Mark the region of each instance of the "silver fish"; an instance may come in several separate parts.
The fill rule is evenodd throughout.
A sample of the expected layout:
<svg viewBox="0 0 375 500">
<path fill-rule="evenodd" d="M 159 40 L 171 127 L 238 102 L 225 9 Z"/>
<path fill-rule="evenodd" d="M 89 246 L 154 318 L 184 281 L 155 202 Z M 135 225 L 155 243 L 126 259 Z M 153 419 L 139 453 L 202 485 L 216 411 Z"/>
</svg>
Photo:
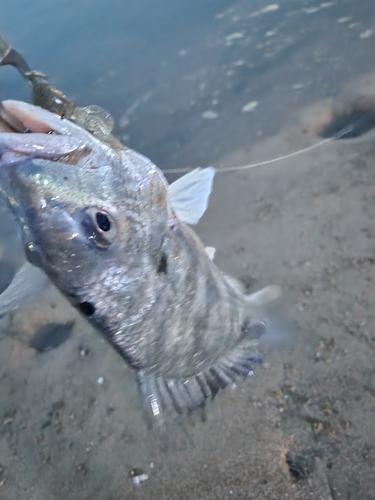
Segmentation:
<svg viewBox="0 0 375 500">
<path fill-rule="evenodd" d="M 196 169 L 169 186 L 162 173 L 149 159 L 111 139 L 101 140 L 76 124 L 32 105 L 15 101 L 4 101 L 1 110 L 2 122 L 0 137 L 0 188 L 21 224 L 26 255 L 31 264 L 25 264 L 28 271 L 40 268 L 77 309 L 94 325 L 136 372 L 142 393 L 153 415 L 186 413 L 201 406 L 214 397 L 219 390 L 245 379 L 262 359 L 255 346 L 267 330 L 269 322 L 265 315 L 265 304 L 279 295 L 278 287 L 272 286 L 250 296 L 244 295 L 236 283 L 219 271 L 211 259 L 212 249 L 207 250 L 188 224 L 195 224 L 206 209 L 214 175 L 214 168 Z M 10 297 L 18 296 L 13 289 Z"/>
</svg>

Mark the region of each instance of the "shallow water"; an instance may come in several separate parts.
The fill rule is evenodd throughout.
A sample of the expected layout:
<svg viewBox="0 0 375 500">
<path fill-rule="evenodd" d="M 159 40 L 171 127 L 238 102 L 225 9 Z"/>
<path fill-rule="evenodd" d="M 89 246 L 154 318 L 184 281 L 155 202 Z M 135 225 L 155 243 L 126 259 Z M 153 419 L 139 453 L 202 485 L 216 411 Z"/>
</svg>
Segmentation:
<svg viewBox="0 0 375 500">
<path fill-rule="evenodd" d="M 2 320 L 0 343 L 0 499 L 78 499 L 169 498 L 173 499 L 260 498 L 372 499 L 373 495 L 375 384 L 373 364 L 374 320 L 372 313 L 374 268 L 374 130 L 355 138 L 332 143 L 299 157 L 251 171 L 218 175 L 209 209 L 197 231 L 205 243 L 216 247 L 218 267 L 258 288 L 276 282 L 284 288 L 289 309 L 297 324 L 298 338 L 288 349 L 272 349 L 267 355 L 265 367 L 234 391 L 225 392 L 208 410 L 206 422 L 188 422 L 169 427 L 167 449 L 164 437 L 148 428 L 142 414 L 132 374 L 117 356 L 53 289 L 31 306 Z M 162 0 L 91 2 L 17 1 L 0 4 L 0 29 L 33 68 L 46 72 L 56 86 L 81 105 L 99 104 L 115 115 L 117 135 L 129 146 L 145 154 L 163 169 L 211 165 L 235 165 L 273 158 L 313 144 L 332 116 L 356 114 L 356 98 L 365 95 L 372 109 L 375 92 L 374 61 L 375 5 L 369 0 L 332 2 L 283 0 L 279 3 L 207 0 L 181 3 Z M 40 353 L 33 346 L 32 339 L 44 324 L 75 322 L 72 334 Z M 28 98 L 27 88 L 12 68 L 1 68 L 0 98 Z M 2 257 L 15 266 L 19 263 L 21 252 L 17 244 L 17 231 L 11 223 L 2 225 Z M 143 484 L 132 485 L 131 470 L 141 468 L 149 477 Z"/>
</svg>

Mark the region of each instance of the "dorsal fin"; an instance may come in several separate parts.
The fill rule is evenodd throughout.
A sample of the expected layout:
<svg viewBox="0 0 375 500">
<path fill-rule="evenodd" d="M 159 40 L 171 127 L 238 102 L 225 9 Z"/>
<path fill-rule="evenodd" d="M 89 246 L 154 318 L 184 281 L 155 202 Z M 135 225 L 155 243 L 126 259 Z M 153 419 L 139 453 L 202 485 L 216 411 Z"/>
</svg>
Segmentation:
<svg viewBox="0 0 375 500">
<path fill-rule="evenodd" d="M 205 168 L 197 168 L 180 178 L 176 181 L 169 185 L 168 190 L 169 201 L 177 217 L 184 222 L 190 224 L 197 224 L 207 208 L 208 200 L 212 190 L 213 180 L 216 171 L 212 166 Z"/>
</svg>

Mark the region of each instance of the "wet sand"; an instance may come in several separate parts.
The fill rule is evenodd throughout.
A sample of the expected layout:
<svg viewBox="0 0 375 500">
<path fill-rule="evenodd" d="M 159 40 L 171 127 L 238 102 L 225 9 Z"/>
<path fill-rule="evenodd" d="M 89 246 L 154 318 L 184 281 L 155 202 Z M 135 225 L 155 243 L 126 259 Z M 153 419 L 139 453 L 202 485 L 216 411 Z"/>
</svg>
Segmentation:
<svg viewBox="0 0 375 500">
<path fill-rule="evenodd" d="M 235 390 L 226 390 L 208 409 L 203 423 L 199 417 L 168 424 L 166 432 L 150 428 L 143 415 L 133 375 L 114 351 L 79 317 L 52 286 L 35 303 L 0 321 L 0 498 L 5 500 L 86 499 L 107 500 L 140 499 L 285 499 L 358 500 L 374 498 L 375 427 L 374 304 L 375 175 L 374 171 L 375 133 L 373 129 L 357 138 L 335 141 L 304 154 L 270 165 L 241 172 L 218 173 L 208 211 L 197 229 L 204 243 L 217 249 L 215 260 L 220 269 L 244 281 L 252 291 L 272 283 L 282 285 L 286 307 L 294 320 L 295 334 L 283 348 L 268 347 L 264 366 Z M 223 99 L 229 106 L 207 125 L 201 114 L 213 106 L 201 105 L 199 112 L 188 104 L 175 108 L 169 121 L 152 100 L 132 113 L 130 124 L 118 130 L 120 136 L 129 133 L 130 144 L 167 167 L 214 163 L 218 166 L 242 165 L 277 157 L 317 143 L 319 130 L 331 119 L 332 101 L 349 107 L 358 96 L 375 96 L 375 76 L 367 71 L 371 52 L 367 39 L 358 37 L 367 30 L 361 23 L 345 33 L 356 31 L 356 43 L 350 38 L 333 37 L 335 44 L 348 43 L 352 50 L 331 73 L 332 59 L 326 56 L 324 70 L 306 72 L 318 80 L 323 75 L 328 84 L 305 94 L 291 86 L 302 83 L 290 69 L 295 67 L 296 59 L 290 58 L 259 77 L 263 84 L 280 74 L 285 83 L 262 101 L 251 92 Z M 75 322 L 71 335 L 59 347 L 41 354 L 29 345 L 37 330 L 47 323 L 60 323 Z M 19 266 L 22 253 L 12 228 L 2 217 L 2 258 Z M 332 15 L 327 6 L 321 19 L 337 22 L 354 3 L 346 1 Z M 307 40 L 301 55 L 329 45 L 311 35 Z M 181 127 L 179 138 L 187 136 L 186 142 L 173 142 L 173 127 L 186 117 L 187 128 Z M 149 477 L 139 485 L 133 485 L 131 473 L 136 469 Z M 241 112 L 243 104 L 259 99 L 259 106 L 248 114 Z M 372 9 L 365 2 L 358 11 L 363 21 Z M 351 63 L 362 74 L 349 76 Z M 304 8 L 316 8 L 321 3 L 308 3 Z M 160 120 L 163 127 L 151 127 Z"/>
</svg>

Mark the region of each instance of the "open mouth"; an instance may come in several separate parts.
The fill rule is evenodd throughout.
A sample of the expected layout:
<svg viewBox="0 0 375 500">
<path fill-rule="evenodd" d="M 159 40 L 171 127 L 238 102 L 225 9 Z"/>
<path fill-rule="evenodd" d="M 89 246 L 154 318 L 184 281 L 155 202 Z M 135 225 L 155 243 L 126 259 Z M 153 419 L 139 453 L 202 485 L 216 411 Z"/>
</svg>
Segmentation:
<svg viewBox="0 0 375 500">
<path fill-rule="evenodd" d="M 87 138 L 77 126 L 67 120 L 61 118 L 41 108 L 23 102 L 9 100 L 0 103 L 0 167 L 24 161 L 31 158 L 46 159 L 62 163 L 77 165 L 81 159 L 90 154 L 91 150 L 87 145 Z"/>
</svg>

